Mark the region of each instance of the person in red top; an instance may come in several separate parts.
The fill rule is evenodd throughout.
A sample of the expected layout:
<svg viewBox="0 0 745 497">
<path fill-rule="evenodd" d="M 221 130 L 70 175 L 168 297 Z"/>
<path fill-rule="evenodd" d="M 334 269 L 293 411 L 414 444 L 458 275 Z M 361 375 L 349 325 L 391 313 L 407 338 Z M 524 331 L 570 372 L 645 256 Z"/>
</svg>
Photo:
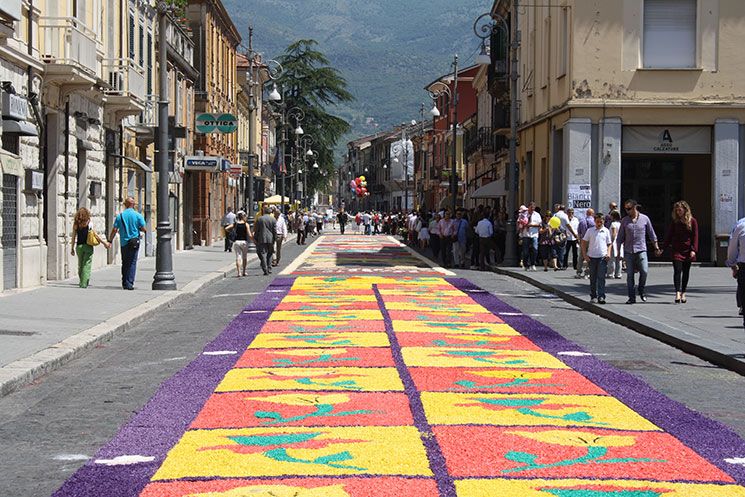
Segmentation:
<svg viewBox="0 0 745 497">
<path fill-rule="evenodd" d="M 699 229 L 696 219 L 692 216 L 691 209 L 688 203 L 684 201 L 679 201 L 674 204 L 672 214 L 673 222 L 669 228 L 662 246 L 663 250 L 669 247 L 671 251 L 674 273 L 673 279 L 676 292 L 675 303 L 687 303 L 686 292 L 689 278 L 691 263 L 695 261 L 698 250 Z"/>
</svg>

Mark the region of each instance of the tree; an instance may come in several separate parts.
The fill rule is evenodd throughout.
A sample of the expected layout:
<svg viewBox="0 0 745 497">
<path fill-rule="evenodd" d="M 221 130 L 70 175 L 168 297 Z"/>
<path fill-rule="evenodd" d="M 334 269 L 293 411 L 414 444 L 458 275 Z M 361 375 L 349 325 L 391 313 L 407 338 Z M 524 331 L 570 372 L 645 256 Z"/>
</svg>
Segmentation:
<svg viewBox="0 0 745 497">
<path fill-rule="evenodd" d="M 330 113 L 329 109 L 341 102 L 351 102 L 354 98 L 347 88 L 347 81 L 338 70 L 330 66 L 330 62 L 324 54 L 316 48 L 318 43 L 311 39 L 301 39 L 291 44 L 278 59 L 285 70 L 277 80 L 278 87 L 284 88 L 286 108 L 298 107 L 304 111 L 305 115 L 302 126 L 306 134 L 314 138 L 313 148 L 320 169 L 309 168 L 307 180 L 308 193 L 327 190 L 330 179 L 335 175 L 334 150 L 339 139 L 351 129 L 350 124 L 345 120 Z M 290 139 L 289 146 L 294 146 L 294 139 Z"/>
</svg>

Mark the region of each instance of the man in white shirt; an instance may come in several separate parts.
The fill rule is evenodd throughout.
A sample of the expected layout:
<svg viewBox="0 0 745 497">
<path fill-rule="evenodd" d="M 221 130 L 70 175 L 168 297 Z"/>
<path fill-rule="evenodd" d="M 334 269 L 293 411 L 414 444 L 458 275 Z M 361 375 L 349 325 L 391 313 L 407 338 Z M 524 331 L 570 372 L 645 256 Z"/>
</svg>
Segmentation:
<svg viewBox="0 0 745 497">
<path fill-rule="evenodd" d="M 483 214 L 481 219 L 477 224 L 475 230 L 476 233 L 479 238 L 479 269 L 485 272 L 487 263 L 490 259 L 490 253 L 492 249 L 492 238 L 494 233 L 493 224 L 489 218 Z"/>
<path fill-rule="evenodd" d="M 743 306 L 745 306 L 745 218 L 741 218 L 730 235 L 726 265 L 732 268 L 733 277 L 737 279 L 737 301 L 740 308 L 740 314 L 743 315 Z M 743 325 L 745 328 L 745 316 L 743 316 Z"/>
<path fill-rule="evenodd" d="M 526 214 L 526 223 L 521 235 L 522 241 L 522 246 L 523 262 L 525 270 L 536 271 L 535 265 L 537 256 L 539 232 L 542 224 L 542 219 L 540 214 L 535 211 L 535 202 L 529 202 Z"/>
<path fill-rule="evenodd" d="M 594 215 L 595 225 L 587 230 L 582 241 L 582 249 L 583 259 L 589 264 L 590 278 L 590 285 L 591 303 L 606 304 L 605 285 L 605 280 L 607 269 L 607 265 L 611 255 L 611 251 L 612 239 L 609 231 L 604 225 L 604 217 L 602 213 L 598 213 Z"/>
<path fill-rule="evenodd" d="M 277 221 L 276 226 L 276 247 L 274 253 L 274 259 L 272 262 L 272 266 L 276 267 L 280 263 L 281 257 L 281 251 L 284 240 L 288 233 L 288 226 L 284 214 L 282 214 L 280 209 L 275 209 L 274 214 Z"/>
</svg>

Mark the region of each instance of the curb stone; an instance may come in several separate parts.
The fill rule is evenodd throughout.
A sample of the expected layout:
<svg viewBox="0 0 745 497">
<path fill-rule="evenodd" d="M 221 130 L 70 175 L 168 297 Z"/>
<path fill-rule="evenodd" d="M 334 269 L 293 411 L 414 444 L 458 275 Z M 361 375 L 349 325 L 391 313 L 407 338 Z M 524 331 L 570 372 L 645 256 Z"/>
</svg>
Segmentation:
<svg viewBox="0 0 745 497">
<path fill-rule="evenodd" d="M 0 368 L 0 398 L 5 396 L 36 380 L 78 357 L 101 343 L 105 342 L 143 322 L 158 312 L 196 294 L 199 290 L 226 278 L 234 268 L 234 262 L 188 283 L 180 290 L 166 292 L 129 310 L 112 317 L 101 323 L 73 335 L 26 358 L 15 361 Z"/>
<path fill-rule="evenodd" d="M 534 286 L 559 297 L 565 301 L 575 306 L 646 336 L 657 340 L 713 364 L 745 376 L 745 360 L 719 351 L 709 347 L 704 344 L 691 342 L 669 333 L 629 318 L 600 306 L 590 303 L 585 300 L 555 287 L 532 278 L 519 272 L 507 270 L 491 265 L 491 270 L 498 274 L 529 283 Z"/>
</svg>

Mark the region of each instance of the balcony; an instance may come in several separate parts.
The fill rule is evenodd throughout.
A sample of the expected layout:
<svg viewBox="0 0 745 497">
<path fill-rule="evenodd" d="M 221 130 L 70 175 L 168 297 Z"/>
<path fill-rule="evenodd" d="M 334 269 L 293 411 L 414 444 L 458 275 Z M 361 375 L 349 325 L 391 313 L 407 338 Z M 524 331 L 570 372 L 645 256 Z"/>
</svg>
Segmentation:
<svg viewBox="0 0 745 497">
<path fill-rule="evenodd" d="M 66 17 L 59 18 L 45 17 L 40 20 L 39 28 L 40 34 L 40 54 L 42 59 L 46 64 L 45 77 L 48 82 L 54 82 L 61 85 L 94 85 L 99 75 L 98 50 L 98 45 L 95 34 L 76 18 Z"/>
<path fill-rule="evenodd" d="M 476 129 L 470 136 L 466 135 L 466 155 L 470 156 L 476 153 L 487 154 L 494 154 L 505 147 L 506 141 L 505 136 L 493 134 L 493 128 L 484 127 L 480 127 L 477 132 Z"/>
<path fill-rule="evenodd" d="M 106 59 L 103 64 L 106 80 L 111 88 L 105 92 L 110 96 L 130 97 L 138 100 L 143 103 L 146 98 L 146 84 L 144 70 L 143 68 L 130 59 Z"/>
<path fill-rule="evenodd" d="M 155 138 L 155 130 L 158 125 L 158 95 L 147 95 L 144 100 L 143 105 L 143 110 L 135 117 L 130 118 L 130 123 L 126 126 L 132 128 L 136 131 L 138 145 L 147 145 L 154 142 Z"/>
</svg>

